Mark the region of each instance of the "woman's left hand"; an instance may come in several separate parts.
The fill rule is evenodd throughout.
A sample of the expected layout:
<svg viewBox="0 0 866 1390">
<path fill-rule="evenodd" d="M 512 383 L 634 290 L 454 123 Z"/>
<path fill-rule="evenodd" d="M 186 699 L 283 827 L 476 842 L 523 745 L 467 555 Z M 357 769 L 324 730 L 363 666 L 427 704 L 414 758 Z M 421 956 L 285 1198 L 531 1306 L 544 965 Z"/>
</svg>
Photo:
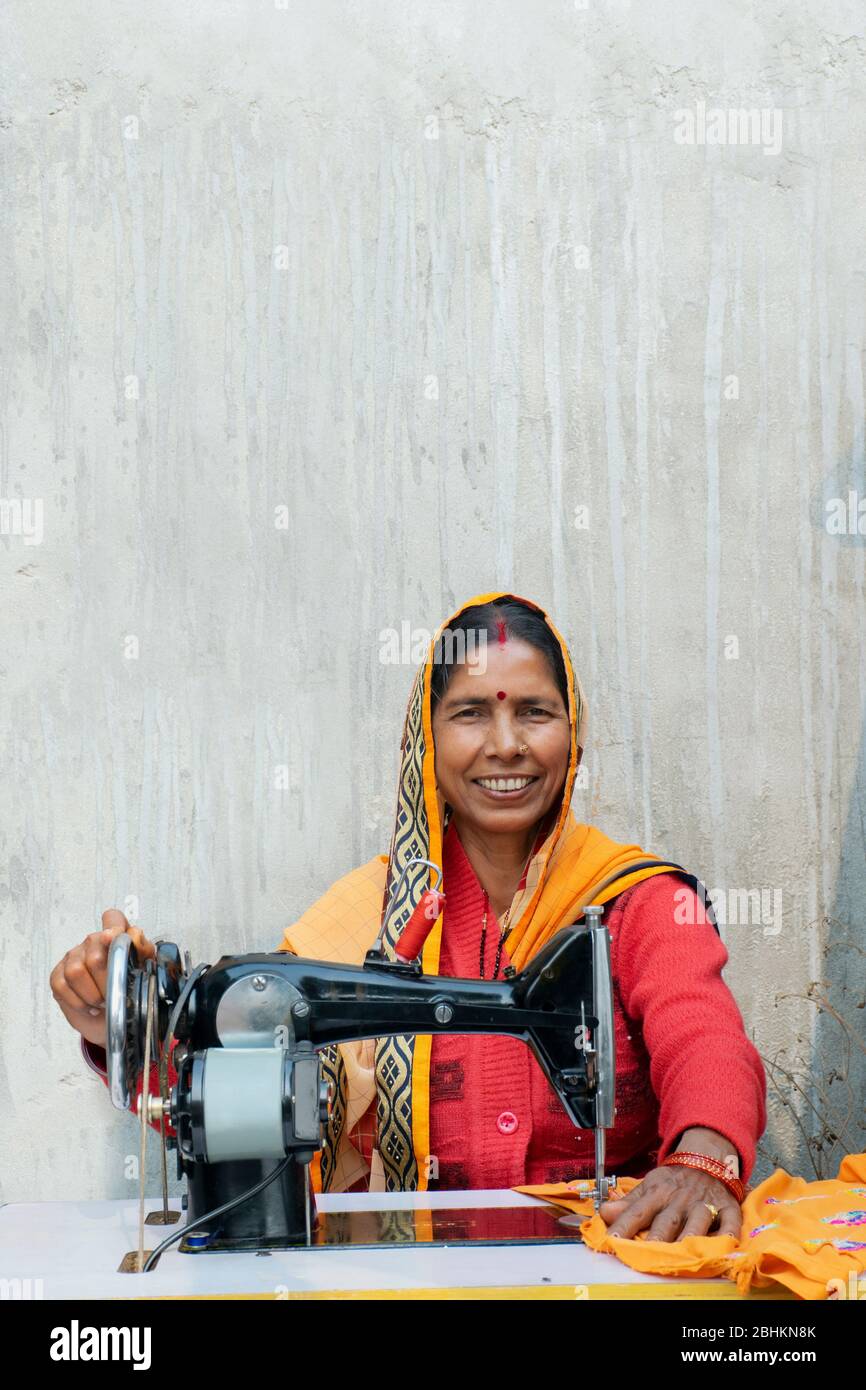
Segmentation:
<svg viewBox="0 0 866 1390">
<path fill-rule="evenodd" d="M 632 1238 L 647 1229 L 647 1239 L 674 1242 L 689 1235 L 728 1234 L 740 1238 L 742 1218 L 740 1205 L 721 1181 L 707 1173 L 696 1169 L 669 1165 L 653 1169 L 623 1198 L 605 1201 L 598 1209 L 612 1236 Z M 718 1208 L 718 1225 L 711 1231 L 714 1220 L 706 1202 Z"/>
</svg>

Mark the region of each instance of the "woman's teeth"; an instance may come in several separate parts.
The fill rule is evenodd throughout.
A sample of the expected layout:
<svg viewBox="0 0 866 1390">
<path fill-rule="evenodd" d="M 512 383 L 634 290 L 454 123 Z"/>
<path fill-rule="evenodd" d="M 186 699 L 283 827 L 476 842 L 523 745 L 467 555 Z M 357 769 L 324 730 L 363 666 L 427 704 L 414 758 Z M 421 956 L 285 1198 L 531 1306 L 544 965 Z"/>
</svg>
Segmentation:
<svg viewBox="0 0 866 1390">
<path fill-rule="evenodd" d="M 513 777 L 511 778 L 487 778 L 475 779 L 480 786 L 493 791 L 512 791 L 521 790 L 536 779 L 532 777 Z"/>
</svg>

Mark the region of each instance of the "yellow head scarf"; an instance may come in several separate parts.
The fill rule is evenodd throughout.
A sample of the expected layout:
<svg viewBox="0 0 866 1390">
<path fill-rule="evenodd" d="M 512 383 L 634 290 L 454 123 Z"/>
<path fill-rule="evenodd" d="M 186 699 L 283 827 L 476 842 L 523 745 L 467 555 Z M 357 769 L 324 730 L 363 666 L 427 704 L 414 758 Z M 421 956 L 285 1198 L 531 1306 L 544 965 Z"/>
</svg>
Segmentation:
<svg viewBox="0 0 866 1390">
<path fill-rule="evenodd" d="M 468 608 L 518 595 L 496 590 L 470 599 L 439 626 L 414 680 L 403 731 L 395 824 L 390 850 L 341 878 L 287 930 L 279 948 L 312 958 L 360 964 L 378 933 L 387 908 L 386 953 L 393 959 L 395 942 L 429 884 L 429 871 L 421 865 L 403 874 L 411 860 L 421 858 L 442 865 L 443 801 L 435 779 L 431 705 L 431 677 L 440 636 Z M 370 1171 L 370 1188 L 426 1190 L 429 1164 L 429 1079 L 431 1036 L 403 1035 L 322 1048 L 323 1073 L 333 1084 L 333 1098 L 324 1147 L 311 1169 L 315 1190 L 344 1190 Z M 559 928 L 578 922 L 589 902 L 603 904 L 646 877 L 674 870 L 702 889 L 693 876 L 635 845 L 616 843 L 593 826 L 577 823 L 569 806 L 588 728 L 588 705 L 565 642 L 543 609 L 528 599 L 517 600 L 542 615 L 560 647 L 567 678 L 571 738 L 568 768 L 556 821 L 530 861 L 524 883 L 512 902 L 502 925 L 512 924 L 505 942 L 512 964 L 519 971 Z M 351 1130 L 376 1098 L 377 1144 L 371 1169 L 351 1141 Z M 446 908 L 427 939 L 421 956 L 424 974 L 437 974 Z"/>
</svg>

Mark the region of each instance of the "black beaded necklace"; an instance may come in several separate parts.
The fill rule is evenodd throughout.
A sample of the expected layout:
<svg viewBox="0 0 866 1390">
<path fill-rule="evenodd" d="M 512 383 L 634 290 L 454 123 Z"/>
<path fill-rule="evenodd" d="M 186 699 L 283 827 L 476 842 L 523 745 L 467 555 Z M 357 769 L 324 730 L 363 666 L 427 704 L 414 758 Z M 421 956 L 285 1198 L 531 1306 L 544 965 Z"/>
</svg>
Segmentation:
<svg viewBox="0 0 866 1390">
<path fill-rule="evenodd" d="M 479 972 L 479 977 L 484 979 L 485 951 L 489 906 L 489 895 L 485 889 L 484 894 L 484 911 L 480 943 Z M 501 931 L 497 948 L 494 971 L 491 978 L 495 980 L 498 977 L 505 938 L 508 933 L 507 930 Z"/>
</svg>

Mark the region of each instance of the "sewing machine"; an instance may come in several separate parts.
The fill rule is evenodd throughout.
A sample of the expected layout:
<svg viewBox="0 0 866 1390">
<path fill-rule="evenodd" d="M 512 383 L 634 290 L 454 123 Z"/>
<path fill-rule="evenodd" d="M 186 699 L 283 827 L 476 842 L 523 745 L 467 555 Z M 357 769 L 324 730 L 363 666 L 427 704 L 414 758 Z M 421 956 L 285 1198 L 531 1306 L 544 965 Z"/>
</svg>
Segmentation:
<svg viewBox="0 0 866 1390">
<path fill-rule="evenodd" d="M 613 1125 L 615 1060 L 609 938 L 600 906 L 589 906 L 580 925 L 559 930 L 522 971 L 494 981 L 423 975 L 420 960 L 389 959 L 380 936 L 361 966 L 327 963 L 280 952 L 223 956 L 212 965 L 192 966 L 173 942 L 157 942 L 155 958 L 141 960 L 128 933 L 117 936 L 110 949 L 106 995 L 108 1079 L 112 1104 L 130 1110 L 140 1077 L 149 1076 L 151 1061 L 159 1061 L 160 1092 L 139 1103 L 143 1156 L 149 1121 L 161 1122 L 164 1213 L 151 1213 L 147 1222 L 178 1220 L 168 1209 L 165 1150 L 176 1147 L 179 1179 L 186 1179 L 186 1226 L 167 1237 L 143 1264 L 128 1256 L 127 1269 L 151 1269 L 163 1248 L 181 1238 L 181 1251 L 285 1249 L 315 1243 L 316 1216 L 307 1167 L 320 1146 L 330 1101 L 317 1050 L 325 1045 L 394 1034 L 477 1033 L 510 1035 L 530 1046 L 575 1126 L 595 1131 L 595 1182 L 585 1185 L 597 1208 L 616 1180 L 604 1174 L 605 1129 Z M 167 1058 L 177 1069 L 177 1084 L 168 1091 Z M 166 1136 L 164 1120 L 169 1118 L 177 1136 Z"/>
</svg>

